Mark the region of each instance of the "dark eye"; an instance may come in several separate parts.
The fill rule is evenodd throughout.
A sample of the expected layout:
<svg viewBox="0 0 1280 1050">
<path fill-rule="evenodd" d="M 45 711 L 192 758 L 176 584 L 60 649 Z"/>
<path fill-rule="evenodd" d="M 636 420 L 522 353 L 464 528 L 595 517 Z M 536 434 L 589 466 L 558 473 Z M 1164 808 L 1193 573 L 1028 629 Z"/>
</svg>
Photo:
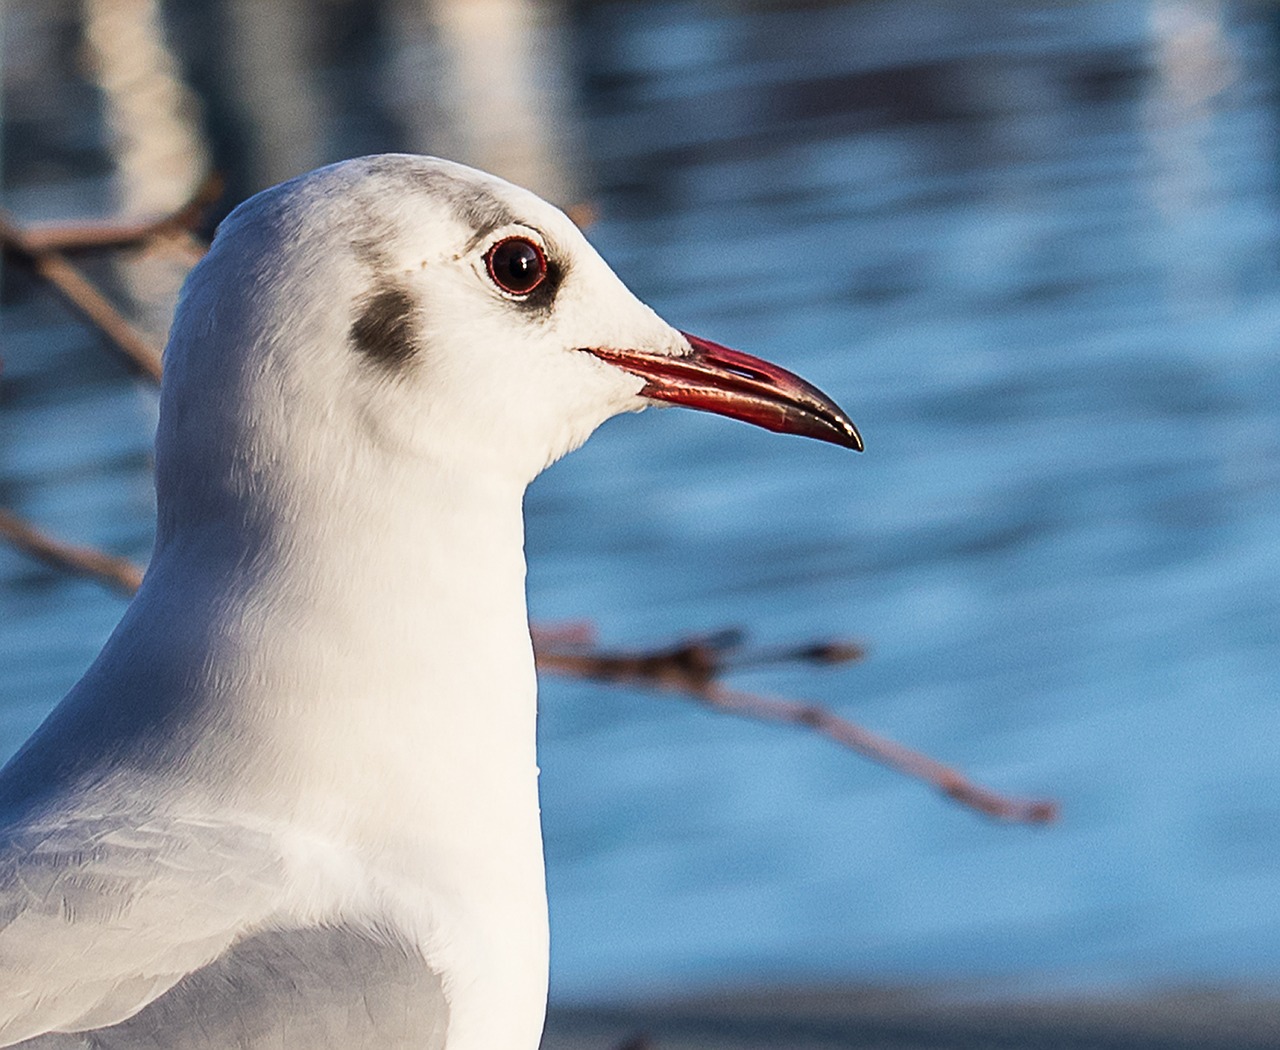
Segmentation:
<svg viewBox="0 0 1280 1050">
<path fill-rule="evenodd" d="M 511 295 L 525 296 L 539 286 L 546 277 L 548 268 L 545 254 L 538 244 L 524 237 L 512 237 L 500 241 L 491 248 L 485 258 L 486 264 L 490 277 L 499 288 Z"/>
</svg>

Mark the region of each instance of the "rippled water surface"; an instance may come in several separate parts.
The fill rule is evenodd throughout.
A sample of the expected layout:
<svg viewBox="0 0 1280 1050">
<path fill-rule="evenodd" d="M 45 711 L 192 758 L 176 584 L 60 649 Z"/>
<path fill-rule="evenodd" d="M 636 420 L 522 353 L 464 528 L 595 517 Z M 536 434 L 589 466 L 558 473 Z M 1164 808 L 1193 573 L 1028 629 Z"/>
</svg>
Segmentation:
<svg viewBox="0 0 1280 1050">
<path fill-rule="evenodd" d="M 803 733 L 729 720 L 671 700 L 548 679 L 543 685 L 541 759 L 557 992 L 563 996 L 776 979 L 993 978 L 1036 989 L 1280 978 L 1280 284 L 1277 271 L 1277 35 L 1280 19 L 1269 5 L 1162 3 L 1013 4 L 873 2 L 800 5 L 587 4 L 568 22 L 567 68 L 586 189 L 603 215 L 590 236 L 634 290 L 678 326 L 786 363 L 840 398 L 867 438 L 864 456 L 679 411 L 618 419 L 536 483 L 528 500 L 531 611 L 538 620 L 595 620 L 606 642 L 633 646 L 733 624 L 771 642 L 850 634 L 869 644 L 869 660 L 845 669 L 741 673 L 737 685 L 819 699 L 847 715 L 1014 793 L 1057 795 L 1064 820 L 1046 831 L 991 825 Z M 0 501 L 60 534 L 145 559 L 152 529 L 148 453 L 156 400 L 58 309 L 10 274 L 0 384 Z M 11 751 L 80 673 L 121 612 L 120 599 L 0 550 L 0 749 Z M 47 217 L 104 205 L 103 161 L 73 136 L 45 136 L 28 99 L 7 126 L 9 206 Z M 57 146 L 60 180 L 41 179 L 36 160 Z M 391 132 L 360 149 L 404 145 Z"/>
</svg>

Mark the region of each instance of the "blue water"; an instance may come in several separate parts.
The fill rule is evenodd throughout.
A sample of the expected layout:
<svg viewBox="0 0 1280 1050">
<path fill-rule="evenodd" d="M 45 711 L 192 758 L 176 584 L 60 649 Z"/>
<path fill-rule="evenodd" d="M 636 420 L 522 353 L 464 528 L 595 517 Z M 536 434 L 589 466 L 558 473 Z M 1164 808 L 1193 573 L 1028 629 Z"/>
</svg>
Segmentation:
<svg viewBox="0 0 1280 1050">
<path fill-rule="evenodd" d="M 671 699 L 550 679 L 542 687 L 541 756 L 556 992 L 562 999 L 771 980 L 985 979 L 1036 991 L 1208 981 L 1268 983 L 1280 977 L 1280 246 L 1277 17 L 1267 5 L 1222 3 L 881 3 L 805 5 L 599 3 L 575 15 L 570 58 L 592 195 L 603 216 L 590 235 L 631 287 L 677 326 L 785 363 L 838 397 L 867 439 L 865 456 L 674 410 L 618 419 L 536 483 L 528 500 L 531 611 L 541 621 L 592 619 L 610 644 L 660 643 L 690 631 L 742 624 L 766 642 L 851 634 L 870 646 L 866 662 L 835 670 L 791 669 L 738 674 L 737 686 L 811 698 L 1013 793 L 1057 796 L 1064 819 L 1047 830 L 993 825 L 805 733 L 725 719 Z M 151 514 L 147 457 L 155 400 L 54 307 L 17 287 L 6 310 L 0 400 L 0 500 L 57 532 L 145 559 Z M 9 752 L 78 675 L 122 610 L 121 600 L 0 550 L 0 747 Z M 29 190 L 10 178 L 10 201 L 52 214 L 96 192 L 88 182 Z"/>
</svg>

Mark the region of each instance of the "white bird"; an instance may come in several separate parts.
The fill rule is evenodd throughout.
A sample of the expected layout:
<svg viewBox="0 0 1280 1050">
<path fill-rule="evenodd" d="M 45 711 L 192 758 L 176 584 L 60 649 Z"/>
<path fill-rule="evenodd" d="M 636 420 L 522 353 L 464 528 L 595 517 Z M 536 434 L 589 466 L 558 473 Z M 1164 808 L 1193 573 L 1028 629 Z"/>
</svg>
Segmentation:
<svg viewBox="0 0 1280 1050">
<path fill-rule="evenodd" d="M 0 773 L 0 1045 L 43 1049 L 535 1050 L 547 1000 L 548 937 L 535 752 L 535 675 L 525 607 L 522 500 L 527 483 L 609 417 L 661 399 L 860 449 L 853 423 L 824 395 L 785 370 L 674 330 L 632 295 L 562 213 L 526 191 L 475 170 L 432 158 L 391 154 L 342 162 L 262 192 L 228 217 L 182 293 L 168 346 L 156 446 L 158 525 L 154 555 L 140 591 L 93 666 Z"/>
</svg>

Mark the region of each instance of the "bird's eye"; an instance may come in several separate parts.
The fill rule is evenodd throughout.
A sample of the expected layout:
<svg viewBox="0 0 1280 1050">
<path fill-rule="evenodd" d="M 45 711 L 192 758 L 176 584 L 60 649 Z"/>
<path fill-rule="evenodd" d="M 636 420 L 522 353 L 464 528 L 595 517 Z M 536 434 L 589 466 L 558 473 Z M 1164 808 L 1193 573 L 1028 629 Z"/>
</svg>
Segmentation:
<svg viewBox="0 0 1280 1050">
<path fill-rule="evenodd" d="M 501 290 L 511 295 L 524 297 L 538 287 L 547 276 L 548 266 L 545 254 L 539 245 L 524 237 L 511 237 L 500 241 L 491 248 L 484 258 L 490 277 Z"/>
</svg>

